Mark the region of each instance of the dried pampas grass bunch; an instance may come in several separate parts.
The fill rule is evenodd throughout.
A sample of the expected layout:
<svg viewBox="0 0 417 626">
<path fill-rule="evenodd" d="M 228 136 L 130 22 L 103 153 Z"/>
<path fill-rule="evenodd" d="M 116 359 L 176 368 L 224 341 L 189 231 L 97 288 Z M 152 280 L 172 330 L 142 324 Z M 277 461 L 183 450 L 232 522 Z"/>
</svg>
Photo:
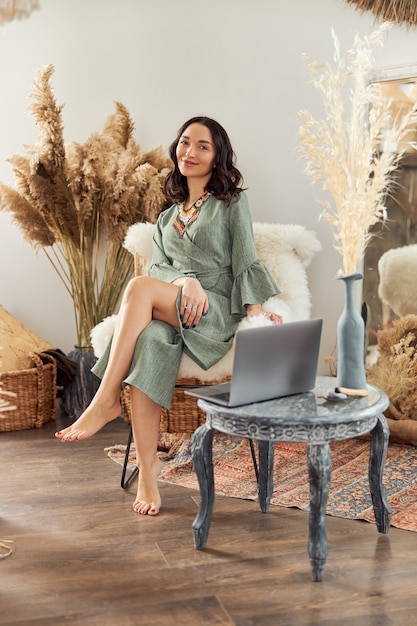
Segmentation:
<svg viewBox="0 0 417 626">
<path fill-rule="evenodd" d="M 325 207 L 321 217 L 327 220 L 335 229 L 335 247 L 343 256 L 343 269 L 338 273 L 348 276 L 355 273 L 362 259 L 364 251 L 372 235 L 369 230 L 372 225 L 386 219 L 385 198 L 395 184 L 395 173 L 403 154 L 398 148 L 411 126 L 417 126 L 417 113 L 416 106 L 400 118 L 391 119 L 391 102 L 384 98 L 379 85 L 370 83 L 370 73 L 374 64 L 372 52 L 375 46 L 382 45 L 383 37 L 390 24 L 384 23 L 368 37 L 361 38 L 356 34 L 353 45 L 346 58 L 342 58 L 338 39 L 333 31 L 334 51 L 334 66 L 329 63 L 322 65 L 308 59 L 313 78 L 313 85 L 323 94 L 324 120 L 316 120 L 308 111 L 302 111 L 296 116 L 300 124 L 299 135 L 299 148 L 303 158 L 307 161 L 306 171 L 313 181 L 322 183 L 323 191 L 333 196 L 333 201 L 324 200 L 320 203 Z M 350 112 L 346 106 L 346 101 L 350 106 Z M 385 148 L 380 150 L 383 141 Z"/>
<path fill-rule="evenodd" d="M 1 25 L 16 19 L 19 20 L 29 17 L 33 11 L 40 8 L 38 0 L 1 0 L 0 5 L 0 25 Z"/>
<path fill-rule="evenodd" d="M 347 3 L 355 6 L 360 12 L 371 11 L 377 19 L 393 22 L 400 25 L 404 24 L 408 27 L 414 27 L 417 23 L 417 4 L 415 0 L 346 0 Z"/>
<path fill-rule="evenodd" d="M 394 419 L 408 419 L 417 420 L 417 316 L 410 314 L 394 321 L 392 327 L 381 330 L 377 334 L 379 357 L 376 363 L 368 369 L 367 376 L 368 381 L 384 390 L 390 399 L 389 416 Z"/>
<path fill-rule="evenodd" d="M 115 111 L 108 119 L 101 133 L 93 133 L 84 144 L 74 143 L 65 145 L 63 136 L 62 107 L 57 104 L 50 83 L 54 68 L 52 64 L 40 69 L 35 77 L 29 110 L 33 115 L 39 132 L 36 145 L 26 148 L 27 156 L 13 156 L 9 158 L 16 180 L 16 189 L 0 182 L 0 209 L 11 212 L 25 239 L 36 249 L 43 249 L 72 298 L 74 306 L 78 347 L 90 347 L 90 332 L 95 325 L 116 310 L 122 293 L 133 272 L 132 256 L 122 245 L 129 226 L 137 222 L 148 221 L 154 222 L 166 203 L 162 184 L 173 163 L 163 155 L 161 146 L 145 153 L 133 138 L 134 125 L 126 108 L 121 103 L 115 102 Z"/>
</svg>

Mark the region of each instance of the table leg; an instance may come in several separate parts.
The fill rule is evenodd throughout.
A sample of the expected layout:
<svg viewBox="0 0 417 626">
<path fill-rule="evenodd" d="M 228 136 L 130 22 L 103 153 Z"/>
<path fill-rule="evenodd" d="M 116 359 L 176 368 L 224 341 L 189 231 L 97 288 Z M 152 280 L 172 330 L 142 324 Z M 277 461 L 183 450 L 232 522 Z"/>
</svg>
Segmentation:
<svg viewBox="0 0 417 626">
<path fill-rule="evenodd" d="M 258 492 L 259 505 L 262 512 L 264 513 L 268 512 L 273 491 L 273 480 L 274 458 L 274 442 L 270 441 L 258 440 L 259 460 L 259 469 Z"/>
<path fill-rule="evenodd" d="M 193 434 L 191 446 L 191 450 L 194 467 L 198 479 L 200 490 L 200 503 L 198 512 L 192 525 L 194 540 L 194 545 L 196 549 L 204 549 L 206 544 L 209 532 L 212 514 L 214 499 L 214 482 L 212 454 L 213 429 L 209 428 L 206 424 L 202 424 Z"/>
<path fill-rule="evenodd" d="M 315 581 L 321 581 L 323 576 L 324 567 L 327 555 L 326 523 L 326 509 L 331 473 L 331 456 L 329 444 L 310 444 L 308 447 L 308 460 L 310 491 L 309 541 L 308 548 L 312 571 L 312 579 Z"/>
<path fill-rule="evenodd" d="M 391 518 L 391 509 L 386 499 L 382 480 L 384 464 L 386 459 L 389 437 L 389 428 L 385 416 L 379 413 L 377 422 L 371 433 L 371 444 L 369 466 L 369 482 L 377 528 L 380 533 L 388 534 L 389 530 Z"/>
</svg>

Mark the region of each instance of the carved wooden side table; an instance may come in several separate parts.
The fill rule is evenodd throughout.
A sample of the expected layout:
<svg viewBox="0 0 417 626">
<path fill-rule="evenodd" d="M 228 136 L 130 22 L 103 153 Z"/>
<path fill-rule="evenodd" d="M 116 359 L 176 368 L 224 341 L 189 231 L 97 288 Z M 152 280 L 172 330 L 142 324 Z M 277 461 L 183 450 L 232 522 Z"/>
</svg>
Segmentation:
<svg viewBox="0 0 417 626">
<path fill-rule="evenodd" d="M 194 545 L 198 549 L 205 548 L 210 528 L 214 499 L 214 483 L 212 453 L 212 443 L 214 430 L 229 434 L 259 440 L 259 470 L 258 493 L 261 512 L 268 512 L 273 486 L 274 441 L 306 442 L 310 489 L 309 537 L 308 546 L 313 581 L 321 581 L 327 555 L 326 524 L 326 509 L 331 473 L 331 461 L 330 442 L 345 440 L 371 432 L 369 471 L 369 482 L 377 528 L 380 533 L 389 533 L 391 511 L 385 497 L 382 481 L 383 469 L 386 457 L 389 435 L 388 425 L 382 412 L 387 408 L 389 402 L 385 393 L 376 387 L 368 385 L 368 396 L 345 399 L 341 401 L 328 401 L 323 396 L 334 389 L 335 379 L 330 377 L 318 377 L 313 391 L 270 401 L 231 408 L 225 408 L 203 400 L 198 401 L 199 407 L 206 412 L 206 422 L 195 431 L 192 442 L 192 456 L 199 483 L 201 499 L 198 512 L 193 524 Z"/>
</svg>

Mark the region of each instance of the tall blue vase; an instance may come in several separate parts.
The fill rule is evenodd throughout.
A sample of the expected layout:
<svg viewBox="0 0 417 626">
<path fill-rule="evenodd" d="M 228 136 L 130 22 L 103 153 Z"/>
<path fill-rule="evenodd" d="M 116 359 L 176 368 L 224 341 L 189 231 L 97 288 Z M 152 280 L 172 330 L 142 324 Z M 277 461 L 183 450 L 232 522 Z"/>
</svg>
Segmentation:
<svg viewBox="0 0 417 626">
<path fill-rule="evenodd" d="M 356 307 L 354 296 L 354 289 L 355 281 L 362 279 L 362 274 L 358 273 L 348 276 L 344 276 L 340 278 L 344 282 L 345 288 L 345 304 L 344 309 L 338 321 L 337 328 L 337 343 L 338 347 L 337 372 L 337 386 L 353 389 L 362 389 L 366 388 L 366 380 L 364 358 L 365 324 L 362 317 Z"/>
</svg>

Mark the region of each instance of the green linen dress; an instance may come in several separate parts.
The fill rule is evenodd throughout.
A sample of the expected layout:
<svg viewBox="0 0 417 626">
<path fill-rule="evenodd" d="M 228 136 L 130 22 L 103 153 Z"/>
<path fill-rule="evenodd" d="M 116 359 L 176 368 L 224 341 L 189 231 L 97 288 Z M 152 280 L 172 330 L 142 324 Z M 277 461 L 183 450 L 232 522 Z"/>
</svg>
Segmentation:
<svg viewBox="0 0 417 626">
<path fill-rule="evenodd" d="M 238 324 L 246 314 L 245 304 L 261 304 L 270 297 L 279 293 L 277 285 L 264 265 L 259 261 L 254 243 L 252 224 L 246 195 L 243 191 L 229 206 L 211 195 L 201 204 L 197 219 L 187 226 L 181 237 L 174 224 L 180 209 L 176 203 L 159 216 L 153 242 L 153 255 L 149 275 L 170 283 L 179 277 L 190 276 L 198 279 L 208 296 L 209 308 L 196 327 L 186 329 L 182 327 L 179 311 L 181 300 L 181 289 L 177 297 L 178 329 L 158 320 L 152 320 L 140 334 L 138 338 L 130 369 L 123 383 L 136 386 L 156 402 L 166 408 L 170 407 L 181 358 L 183 352 L 204 369 L 208 369 L 223 357 L 230 349 Z M 102 377 L 107 363 L 110 345 L 93 368 L 94 373 Z"/>
</svg>

